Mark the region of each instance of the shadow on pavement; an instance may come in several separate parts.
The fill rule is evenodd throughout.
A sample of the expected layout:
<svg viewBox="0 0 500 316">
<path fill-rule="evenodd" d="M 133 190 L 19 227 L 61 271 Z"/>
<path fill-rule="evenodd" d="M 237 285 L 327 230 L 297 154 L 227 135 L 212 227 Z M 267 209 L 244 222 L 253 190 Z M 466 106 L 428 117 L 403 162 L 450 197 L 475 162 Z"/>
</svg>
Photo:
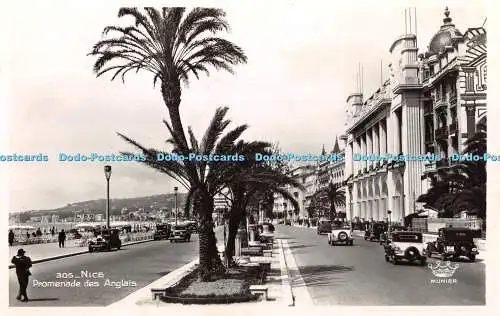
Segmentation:
<svg viewBox="0 0 500 316">
<path fill-rule="evenodd" d="M 353 271 L 353 267 L 349 267 L 334 265 L 319 265 L 317 266 L 308 266 L 300 268 L 299 269 L 303 282 L 300 282 L 297 278 L 297 270 L 290 270 L 292 277 L 292 286 L 296 287 L 307 286 L 331 286 L 335 281 L 337 274 L 342 273 Z"/>
<path fill-rule="evenodd" d="M 58 298 L 36 298 L 32 299 L 29 299 L 28 304 L 29 302 L 44 301 L 57 301 L 60 299 Z"/>
<path fill-rule="evenodd" d="M 172 271 L 163 271 L 156 273 L 161 276 L 164 276 L 170 273 Z"/>
<path fill-rule="evenodd" d="M 294 246 L 290 246 L 287 248 L 291 249 L 304 248 L 313 247 L 317 245 L 296 245 Z"/>
</svg>

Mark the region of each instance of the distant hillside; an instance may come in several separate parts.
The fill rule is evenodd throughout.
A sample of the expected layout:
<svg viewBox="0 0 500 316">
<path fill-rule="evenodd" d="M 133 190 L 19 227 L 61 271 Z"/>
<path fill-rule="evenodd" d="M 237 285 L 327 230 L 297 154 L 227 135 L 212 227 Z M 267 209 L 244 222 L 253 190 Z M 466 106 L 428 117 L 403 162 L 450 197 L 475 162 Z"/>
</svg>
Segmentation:
<svg viewBox="0 0 500 316">
<path fill-rule="evenodd" d="M 175 206 L 175 194 L 162 194 L 150 196 L 130 198 L 114 199 L 110 200 L 111 215 L 120 215 L 123 208 L 127 208 L 126 213 L 136 211 L 142 208 L 146 211 L 151 210 L 158 210 L 162 208 L 173 209 Z M 60 208 L 47 210 L 34 210 L 16 214 L 21 216 L 21 221 L 32 216 L 58 215 L 62 218 L 69 217 L 73 217 L 75 213 L 81 213 L 83 212 L 91 214 L 104 213 L 106 208 L 106 199 L 100 199 L 98 200 L 94 200 L 72 203 Z M 182 193 L 178 193 L 178 208 L 183 209 L 186 194 Z"/>
</svg>

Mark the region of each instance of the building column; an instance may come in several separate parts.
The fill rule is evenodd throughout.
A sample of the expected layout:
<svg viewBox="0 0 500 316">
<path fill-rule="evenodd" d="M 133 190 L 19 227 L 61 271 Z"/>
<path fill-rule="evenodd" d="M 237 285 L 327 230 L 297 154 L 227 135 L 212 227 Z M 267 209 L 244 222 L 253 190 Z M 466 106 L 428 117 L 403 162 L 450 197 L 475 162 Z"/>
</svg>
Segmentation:
<svg viewBox="0 0 500 316">
<path fill-rule="evenodd" d="M 360 138 L 356 138 L 354 141 L 354 145 L 355 149 L 354 150 L 354 154 L 360 154 L 361 152 L 361 142 Z M 354 175 L 356 176 L 358 173 L 361 167 L 360 165 L 360 161 L 358 160 L 353 160 L 354 170 Z"/>
<path fill-rule="evenodd" d="M 379 133 L 379 128 L 377 123 L 372 129 L 373 148 L 373 152 L 375 155 L 379 155 L 380 154 L 380 150 Z"/>
<path fill-rule="evenodd" d="M 367 148 L 366 133 L 361 137 L 362 145 L 362 152 L 365 157 L 367 154 Z M 361 168 L 367 168 L 367 161 L 365 160 L 361 162 Z"/>
<path fill-rule="evenodd" d="M 372 133 L 373 129 L 371 127 L 367 132 L 366 130 L 367 150 L 367 155 L 373 154 L 373 142 Z M 373 162 L 372 160 L 368 160 L 367 163 L 367 168 L 369 168 L 372 166 Z"/>
<path fill-rule="evenodd" d="M 379 122 L 379 137 L 380 151 L 379 153 L 383 155 L 383 154 L 387 154 L 387 123 L 386 125 L 387 120 L 385 119 L 384 119 Z"/>
</svg>

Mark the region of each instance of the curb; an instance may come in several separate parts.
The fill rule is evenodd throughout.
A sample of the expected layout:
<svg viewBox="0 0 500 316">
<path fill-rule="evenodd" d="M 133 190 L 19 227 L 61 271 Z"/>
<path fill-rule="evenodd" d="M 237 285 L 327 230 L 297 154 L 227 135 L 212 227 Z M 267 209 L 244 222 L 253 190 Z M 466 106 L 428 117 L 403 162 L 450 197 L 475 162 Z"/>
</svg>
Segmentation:
<svg viewBox="0 0 500 316">
<path fill-rule="evenodd" d="M 32 264 L 42 263 L 45 262 L 60 259 L 79 255 L 89 253 L 88 249 L 84 251 L 76 252 L 67 254 L 50 257 L 32 261 Z M 151 241 L 155 241 L 152 239 L 147 239 L 149 240 L 136 241 L 124 244 L 122 246 L 134 245 Z M 15 266 L 11 264 L 10 263 L 9 268 L 10 269 L 15 268 Z"/>
<path fill-rule="evenodd" d="M 286 261 L 283 245 L 282 243 L 283 243 L 281 239 L 279 239 L 279 245 L 280 249 L 279 254 L 280 259 L 281 273 L 283 292 L 285 293 L 289 293 L 289 295 L 286 295 L 288 300 L 285 300 L 289 303 L 287 305 L 291 307 L 295 306 L 295 297 L 293 291 L 292 285 L 290 279 L 290 272 L 288 267 Z"/>
</svg>

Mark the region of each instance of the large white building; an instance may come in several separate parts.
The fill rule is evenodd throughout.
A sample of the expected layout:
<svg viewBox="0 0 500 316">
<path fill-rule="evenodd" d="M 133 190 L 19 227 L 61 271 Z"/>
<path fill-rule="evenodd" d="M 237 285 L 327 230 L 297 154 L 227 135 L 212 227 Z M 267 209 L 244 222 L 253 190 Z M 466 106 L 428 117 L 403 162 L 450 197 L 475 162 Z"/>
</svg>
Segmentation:
<svg viewBox="0 0 500 316">
<path fill-rule="evenodd" d="M 415 200 L 428 189 L 429 184 L 424 176 L 441 168 L 447 168 L 454 163 L 449 160 L 450 155 L 463 151 L 463 142 L 474 134 L 476 122 L 486 115 L 486 32 L 483 27 L 469 28 L 464 34 L 456 28 L 446 8 L 442 26 L 432 38 L 426 51 L 419 55 L 416 34 L 405 34 L 396 39 L 389 50 L 392 60 L 389 66 L 390 78 L 373 94 L 366 98 L 360 93 L 351 94 L 347 99 L 347 127 L 342 139 L 346 141 L 346 169 L 348 218 L 383 220 L 402 221 L 405 216 L 415 211 Z M 421 156 L 431 152 L 441 156 L 442 161 L 426 161 L 410 160 L 402 161 L 390 160 L 356 161 L 356 154 L 370 155 L 399 154 Z"/>
</svg>

